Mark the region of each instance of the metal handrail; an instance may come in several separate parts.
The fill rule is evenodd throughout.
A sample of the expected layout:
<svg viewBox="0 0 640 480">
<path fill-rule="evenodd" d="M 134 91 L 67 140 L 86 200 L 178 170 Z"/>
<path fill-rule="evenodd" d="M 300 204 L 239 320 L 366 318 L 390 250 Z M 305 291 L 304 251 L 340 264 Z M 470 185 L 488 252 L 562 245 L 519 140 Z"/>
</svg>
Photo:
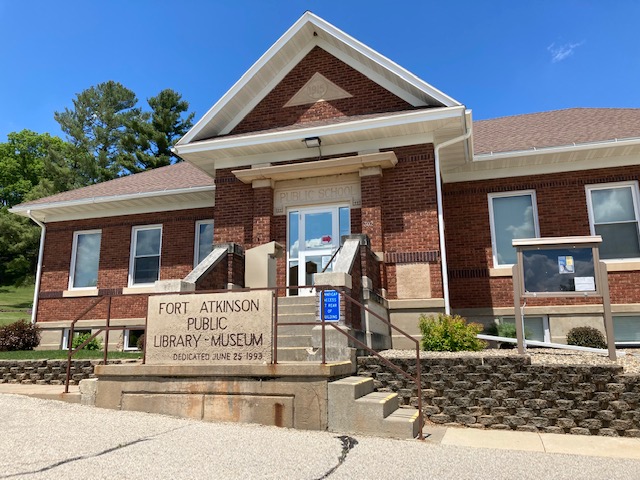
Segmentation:
<svg viewBox="0 0 640 480">
<path fill-rule="evenodd" d="M 325 266 L 321 271 L 320 273 L 325 273 L 327 269 L 331 264 L 335 258 L 342 248 L 342 245 L 340 245 L 335 251 Z"/>
<path fill-rule="evenodd" d="M 296 289 L 314 288 L 320 291 L 320 324 L 322 328 L 321 346 L 322 356 L 321 364 L 326 364 L 326 325 L 328 324 L 362 349 L 376 356 L 386 365 L 416 384 L 418 407 L 418 419 L 420 427 L 419 440 L 425 440 L 422 432 L 425 423 L 422 408 L 421 365 L 419 341 L 346 293 L 344 288 L 328 285 L 296 286 L 256 288 L 241 288 L 233 291 L 273 291 L 273 315 L 272 319 L 273 333 L 273 364 L 277 364 L 278 330 L 280 326 L 310 325 L 317 326 L 319 322 L 302 322 L 278 323 L 278 292 Z M 388 360 L 370 347 L 342 329 L 335 322 L 326 320 L 324 313 L 324 295 L 326 290 L 336 290 L 340 292 L 345 300 L 357 306 L 363 311 L 368 313 L 413 342 L 416 347 L 416 376 L 413 376 Z M 105 330 L 107 332 L 104 350 L 104 363 L 107 364 L 108 348 L 108 334 L 110 330 L 123 330 L 128 327 L 110 327 L 111 304 L 113 297 L 123 295 L 109 295 L 101 297 L 95 301 L 73 320 L 71 324 L 69 341 L 72 342 L 75 325 L 81 318 L 107 298 L 108 303 L 107 310 L 106 326 L 99 329 L 75 349 L 69 348 L 65 386 L 65 393 L 69 392 L 71 362 L 73 356 L 87 344 Z M 227 289 L 192 292 L 175 292 L 182 295 L 231 292 Z M 165 293 L 156 292 L 143 294 L 147 296 L 165 295 Z M 143 364 L 146 357 L 146 348 L 147 342 L 145 337 L 143 356 Z M 145 317 L 145 334 L 148 313 Z"/>
</svg>

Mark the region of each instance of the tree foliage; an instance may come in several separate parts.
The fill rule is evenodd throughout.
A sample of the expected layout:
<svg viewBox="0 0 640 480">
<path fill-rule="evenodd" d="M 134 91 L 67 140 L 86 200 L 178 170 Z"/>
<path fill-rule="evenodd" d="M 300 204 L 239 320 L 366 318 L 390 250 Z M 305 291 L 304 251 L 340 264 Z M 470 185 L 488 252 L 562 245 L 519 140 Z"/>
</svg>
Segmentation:
<svg viewBox="0 0 640 480">
<path fill-rule="evenodd" d="M 135 173 L 145 170 L 168 165 L 180 159 L 171 152 L 171 148 L 176 141 L 188 132 L 193 124 L 194 112 L 184 116 L 189 107 L 189 103 L 183 100 L 180 94 L 170 89 L 164 89 L 157 96 L 147 99 L 152 112 L 143 114 L 133 121 L 132 127 L 125 137 L 124 146 L 127 152 L 123 166 L 130 172 Z"/>
<path fill-rule="evenodd" d="M 150 111 L 144 111 L 139 107 L 135 93 L 116 81 L 108 81 L 91 87 L 76 95 L 72 102 L 72 107 L 53 114 L 66 136 L 66 141 L 47 133 L 39 134 L 29 130 L 10 133 L 6 142 L 0 144 L 0 285 L 27 282 L 35 276 L 40 228 L 27 219 L 9 213 L 8 209 L 18 204 L 72 189 L 79 188 L 133 173 L 170 164 L 178 160 L 171 152 L 172 145 L 191 128 L 194 115 L 188 113 L 189 104 L 176 92 L 170 89 L 163 90 L 156 96 L 148 99 Z"/>
</svg>

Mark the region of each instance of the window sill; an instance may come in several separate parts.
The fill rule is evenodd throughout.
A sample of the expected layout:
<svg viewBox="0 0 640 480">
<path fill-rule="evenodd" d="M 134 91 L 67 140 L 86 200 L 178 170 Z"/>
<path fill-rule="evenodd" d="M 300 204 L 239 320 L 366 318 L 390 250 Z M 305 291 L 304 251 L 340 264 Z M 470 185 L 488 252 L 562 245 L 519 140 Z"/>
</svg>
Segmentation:
<svg viewBox="0 0 640 480">
<path fill-rule="evenodd" d="M 607 268 L 607 272 L 617 272 L 632 271 L 636 271 L 640 270 L 640 261 L 638 260 L 627 261 L 623 260 L 603 260 Z"/>
<path fill-rule="evenodd" d="M 87 297 L 98 296 L 98 288 L 92 288 L 90 289 L 67 290 L 62 293 L 63 298 L 82 297 Z"/>
<path fill-rule="evenodd" d="M 507 267 L 489 268 L 489 277 L 512 277 L 512 266 L 505 266 Z"/>
<path fill-rule="evenodd" d="M 147 286 L 140 286 L 124 287 L 122 290 L 122 294 L 124 295 L 154 293 L 156 292 L 155 287 L 156 286 L 151 286 L 145 285 Z"/>
</svg>

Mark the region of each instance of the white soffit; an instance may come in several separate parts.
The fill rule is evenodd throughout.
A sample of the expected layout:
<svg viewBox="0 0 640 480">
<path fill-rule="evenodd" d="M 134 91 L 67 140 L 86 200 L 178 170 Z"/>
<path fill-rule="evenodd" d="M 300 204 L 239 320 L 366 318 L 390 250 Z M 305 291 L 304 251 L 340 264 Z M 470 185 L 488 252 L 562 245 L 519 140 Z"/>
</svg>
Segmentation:
<svg viewBox="0 0 640 480">
<path fill-rule="evenodd" d="M 277 84 L 315 46 L 319 46 L 359 71 L 383 87 L 417 107 L 425 106 L 444 107 L 461 105 L 457 101 L 423 81 L 416 76 L 312 13 L 307 11 L 238 81 L 192 128 L 176 145 L 179 146 L 229 133 Z"/>
</svg>

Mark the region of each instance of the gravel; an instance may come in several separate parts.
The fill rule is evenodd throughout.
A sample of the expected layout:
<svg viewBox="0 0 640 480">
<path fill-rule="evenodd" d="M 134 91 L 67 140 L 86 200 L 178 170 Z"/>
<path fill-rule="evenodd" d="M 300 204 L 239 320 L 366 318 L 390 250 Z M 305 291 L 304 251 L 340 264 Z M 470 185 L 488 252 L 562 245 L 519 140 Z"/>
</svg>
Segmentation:
<svg viewBox="0 0 640 480">
<path fill-rule="evenodd" d="M 554 365 L 562 364 L 567 365 L 619 365 L 623 367 L 623 374 L 640 374 L 640 349 L 617 350 L 618 356 L 617 361 L 612 361 L 606 356 L 594 353 L 544 348 L 528 348 L 526 355 L 531 358 L 531 364 Z M 421 358 L 453 358 L 462 356 L 487 358 L 492 357 L 511 356 L 518 355 L 515 349 L 489 349 L 478 352 L 420 352 Z M 379 353 L 385 358 L 415 358 L 415 350 L 387 350 Z M 619 354 L 624 351 L 624 355 Z"/>
</svg>

